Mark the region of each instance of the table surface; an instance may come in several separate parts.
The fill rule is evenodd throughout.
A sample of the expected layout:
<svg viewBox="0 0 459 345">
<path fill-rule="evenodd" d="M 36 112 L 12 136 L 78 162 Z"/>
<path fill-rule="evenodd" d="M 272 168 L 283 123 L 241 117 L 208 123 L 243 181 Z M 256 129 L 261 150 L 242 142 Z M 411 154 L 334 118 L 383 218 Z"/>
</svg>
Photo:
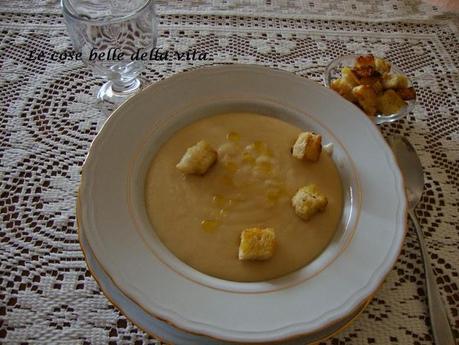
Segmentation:
<svg viewBox="0 0 459 345">
<path fill-rule="evenodd" d="M 75 216 L 75 202 L 82 164 L 91 142 L 106 119 L 105 113 L 97 107 L 94 95 L 101 83 L 81 62 L 27 61 L 30 50 L 61 51 L 72 49 L 57 0 L 14 1 L 0 2 L 0 163 L 0 343 L 65 344 L 153 344 L 158 342 L 128 321 L 103 295 L 88 271 L 78 243 Z M 332 1 L 278 0 L 205 0 L 181 1 L 158 1 L 160 39 L 158 44 L 165 49 L 182 51 L 193 49 L 210 52 L 213 62 L 256 63 L 280 68 L 319 81 L 328 61 L 345 54 L 371 52 L 389 58 L 412 78 L 419 100 L 415 110 L 406 118 L 398 122 L 379 126 L 385 137 L 395 134 L 405 135 L 414 145 L 425 169 L 425 192 L 417 210 L 442 295 L 457 337 L 459 337 L 459 211 L 459 61 L 458 16 L 438 7 L 416 0 L 365 1 L 361 0 Z M 324 343 L 329 344 L 432 344 L 420 251 L 414 230 L 410 225 L 400 258 L 366 310 L 349 328 Z M 191 67 L 211 63 L 207 61 L 150 62 L 143 76 L 152 83 Z"/>
</svg>

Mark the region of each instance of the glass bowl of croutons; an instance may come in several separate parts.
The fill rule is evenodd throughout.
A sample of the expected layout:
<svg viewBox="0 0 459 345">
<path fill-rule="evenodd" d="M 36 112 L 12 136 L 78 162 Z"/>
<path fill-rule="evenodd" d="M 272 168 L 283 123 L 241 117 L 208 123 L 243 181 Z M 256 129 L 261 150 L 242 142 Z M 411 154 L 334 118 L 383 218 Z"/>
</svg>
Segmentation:
<svg viewBox="0 0 459 345">
<path fill-rule="evenodd" d="M 416 94 L 411 82 L 407 76 L 396 66 L 386 59 L 377 57 L 370 55 L 349 55 L 343 56 L 332 61 L 327 67 L 324 74 L 325 85 L 332 89 L 351 102 L 355 104 L 378 124 L 396 121 L 407 115 L 414 107 L 416 100 Z"/>
</svg>

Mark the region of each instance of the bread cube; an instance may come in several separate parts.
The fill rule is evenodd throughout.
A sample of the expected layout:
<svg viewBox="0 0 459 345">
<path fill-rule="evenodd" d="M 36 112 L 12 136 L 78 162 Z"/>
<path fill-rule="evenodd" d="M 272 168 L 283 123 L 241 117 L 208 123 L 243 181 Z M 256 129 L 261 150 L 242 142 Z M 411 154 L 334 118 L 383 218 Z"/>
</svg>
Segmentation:
<svg viewBox="0 0 459 345">
<path fill-rule="evenodd" d="M 369 77 L 373 76 L 375 71 L 373 67 L 369 66 L 361 66 L 363 67 L 355 68 L 355 66 L 352 70 L 355 75 L 359 78 L 362 78 Z"/>
<path fill-rule="evenodd" d="M 350 67 L 343 67 L 341 70 L 342 79 L 352 86 L 356 86 L 359 85 L 359 81 L 356 75 L 355 75 Z"/>
<path fill-rule="evenodd" d="M 416 94 L 414 88 L 412 87 L 408 87 L 410 88 L 401 88 L 396 90 L 397 94 L 404 100 L 409 100 L 414 99 L 416 98 Z"/>
<path fill-rule="evenodd" d="M 193 146 L 188 148 L 178 164 L 177 163 L 176 168 L 186 174 L 195 174 L 202 175 L 206 173 L 209 168 L 213 165 L 217 158 L 217 152 L 206 142 L 203 139 Z"/>
<path fill-rule="evenodd" d="M 360 79 L 360 85 L 367 85 L 372 87 L 376 94 L 380 93 L 383 91 L 383 87 L 379 77 L 372 76 L 370 77 L 364 77 Z"/>
<path fill-rule="evenodd" d="M 310 132 L 304 132 L 300 133 L 294 145 L 293 144 L 292 154 L 295 158 L 315 162 L 319 159 L 322 149 L 322 139 L 321 135 Z"/>
<path fill-rule="evenodd" d="M 373 55 L 369 54 L 370 55 L 365 55 L 357 57 L 353 70 L 352 70 L 356 76 L 360 78 L 363 77 L 368 77 L 373 76 L 373 75 L 375 71 L 375 60 Z"/>
<path fill-rule="evenodd" d="M 370 67 L 375 68 L 375 59 L 373 55 L 371 54 L 367 54 L 369 55 L 362 55 L 357 57 L 356 60 L 354 67 L 356 68 L 365 67 Z"/>
<path fill-rule="evenodd" d="M 382 82 L 384 89 L 393 89 L 406 88 L 409 86 L 409 82 L 407 77 L 405 75 L 401 74 L 385 74 L 383 78 Z"/>
<path fill-rule="evenodd" d="M 390 72 L 391 67 L 391 63 L 388 61 L 384 59 L 380 58 L 375 58 L 375 67 L 376 71 L 383 75 Z"/>
<path fill-rule="evenodd" d="M 299 189 L 296 194 L 292 197 L 291 202 L 296 214 L 301 218 L 306 221 L 312 218 L 316 214 L 323 211 L 326 207 L 328 203 L 327 199 L 318 189 L 315 185 L 308 185 Z"/>
<path fill-rule="evenodd" d="M 372 87 L 367 85 L 359 85 L 361 86 L 354 87 L 352 91 L 354 95 L 357 99 L 358 103 L 364 111 L 368 116 L 376 116 L 376 100 L 377 98 L 376 93 Z"/>
<path fill-rule="evenodd" d="M 383 95 L 379 96 L 377 99 L 377 111 L 385 115 L 388 115 L 396 113 L 404 106 L 406 105 L 405 101 L 398 95 L 396 91 L 390 89 L 385 91 Z"/>
<path fill-rule="evenodd" d="M 356 101 L 356 99 L 352 92 L 354 85 L 349 83 L 349 82 L 342 78 L 340 79 L 336 79 L 332 81 L 330 86 L 333 90 L 337 92 L 343 97 L 349 101 L 354 102 Z"/>
<path fill-rule="evenodd" d="M 249 228 L 242 231 L 238 257 L 240 261 L 253 260 L 266 260 L 272 257 L 274 253 L 275 241 L 275 233 L 273 228 L 259 228 L 255 227 L 253 228 Z"/>
<path fill-rule="evenodd" d="M 370 85 L 374 90 L 376 94 L 382 93 L 384 90 L 383 86 L 380 80 L 376 80 Z"/>
</svg>

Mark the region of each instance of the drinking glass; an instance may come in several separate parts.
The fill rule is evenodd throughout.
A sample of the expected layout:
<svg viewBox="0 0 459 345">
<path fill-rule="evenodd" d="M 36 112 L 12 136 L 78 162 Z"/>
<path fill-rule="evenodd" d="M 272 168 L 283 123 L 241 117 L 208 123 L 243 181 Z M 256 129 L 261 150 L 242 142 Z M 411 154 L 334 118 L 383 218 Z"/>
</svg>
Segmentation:
<svg viewBox="0 0 459 345">
<path fill-rule="evenodd" d="M 61 0 L 62 8 L 69 35 L 73 43 L 75 51 L 81 54 L 82 61 L 93 70 L 95 74 L 107 80 L 97 94 L 97 99 L 116 105 L 140 89 L 143 83 L 139 75 L 145 67 L 145 61 L 138 59 L 143 53 L 151 51 L 156 45 L 157 35 L 157 26 L 153 0 Z"/>
</svg>

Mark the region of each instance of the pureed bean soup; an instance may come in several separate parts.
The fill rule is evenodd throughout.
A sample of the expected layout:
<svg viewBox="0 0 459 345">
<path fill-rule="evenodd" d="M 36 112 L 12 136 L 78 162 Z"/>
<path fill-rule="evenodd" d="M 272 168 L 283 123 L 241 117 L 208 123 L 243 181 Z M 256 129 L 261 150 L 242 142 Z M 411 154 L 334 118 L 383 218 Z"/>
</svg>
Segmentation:
<svg viewBox="0 0 459 345">
<path fill-rule="evenodd" d="M 229 113 L 204 118 L 176 132 L 159 150 L 152 161 L 146 177 L 145 204 L 152 226 L 166 247 L 182 261 L 205 274 L 232 281 L 262 281 L 279 277 L 305 266 L 320 254 L 332 239 L 341 217 L 343 205 L 343 192 L 339 173 L 331 157 L 323 152 L 318 162 L 312 163 L 292 158 L 290 150 L 301 129 L 278 119 L 251 113 Z M 273 257 L 265 261 L 241 261 L 237 258 L 241 231 L 254 226 L 275 228 L 276 236 L 276 249 Z M 218 160 L 203 176 L 185 175 L 175 167 L 186 149 L 201 140 L 205 140 L 220 153 Z M 314 183 L 328 199 L 328 205 L 325 210 L 306 222 L 296 215 L 291 204 L 291 198 L 300 187 Z"/>
</svg>

